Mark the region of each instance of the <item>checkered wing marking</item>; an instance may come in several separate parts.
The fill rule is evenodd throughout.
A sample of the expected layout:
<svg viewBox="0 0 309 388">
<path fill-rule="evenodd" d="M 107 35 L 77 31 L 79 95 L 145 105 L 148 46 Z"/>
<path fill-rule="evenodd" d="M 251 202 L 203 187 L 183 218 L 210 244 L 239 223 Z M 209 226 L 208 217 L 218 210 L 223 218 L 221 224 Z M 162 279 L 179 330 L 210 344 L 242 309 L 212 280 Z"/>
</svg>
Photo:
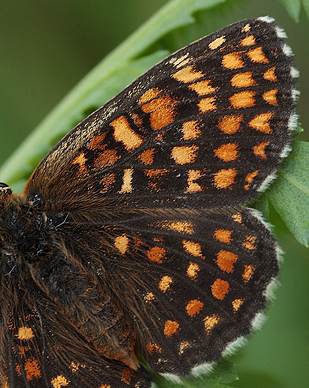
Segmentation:
<svg viewBox="0 0 309 388">
<path fill-rule="evenodd" d="M 62 387 L 73 388 L 150 388 L 151 384 L 150 377 L 144 369 L 140 367 L 136 372 L 120 362 L 109 360 L 101 356 L 91 347 L 87 346 L 80 335 L 67 319 L 61 313 L 54 304 L 37 290 L 39 297 L 35 303 L 30 300 L 26 294 L 21 291 L 24 287 L 20 285 L 19 289 L 12 290 L 18 301 L 13 310 L 8 310 L 7 321 L 1 329 L 6 334 L 4 339 L 5 343 L 3 349 L 0 381 L 2 388 L 58 388 Z M 32 283 L 32 296 L 36 286 Z M 54 314 L 49 314 L 52 309 Z"/>
<path fill-rule="evenodd" d="M 131 317 L 137 336 L 137 343 L 142 355 L 156 372 L 187 374 L 196 366 L 217 360 L 228 345 L 251 331 L 254 319 L 266 307 L 266 289 L 278 273 L 276 244 L 270 232 L 251 210 L 240 208 L 236 210 L 210 211 L 184 210 L 164 210 L 119 216 L 104 225 L 104 243 L 101 248 L 101 257 L 102 273 L 108 271 L 110 292 L 118 297 L 127 315 Z M 77 245 L 81 237 L 75 233 L 74 238 Z M 86 246 L 85 253 L 90 248 Z"/>
<path fill-rule="evenodd" d="M 107 104 L 88 117 L 57 145 L 38 167 L 28 184 L 26 193 L 41 192 L 45 198 L 62 204 L 69 203 L 74 207 L 86 202 L 91 191 L 93 200 L 119 202 L 128 207 L 183 207 L 202 206 L 206 208 L 244 203 L 253 197 L 277 168 L 290 142 L 290 129 L 294 111 L 292 66 L 286 44 L 278 35 L 276 23 L 255 19 L 233 24 L 190 45 L 167 58 L 139 78 Z"/>
</svg>

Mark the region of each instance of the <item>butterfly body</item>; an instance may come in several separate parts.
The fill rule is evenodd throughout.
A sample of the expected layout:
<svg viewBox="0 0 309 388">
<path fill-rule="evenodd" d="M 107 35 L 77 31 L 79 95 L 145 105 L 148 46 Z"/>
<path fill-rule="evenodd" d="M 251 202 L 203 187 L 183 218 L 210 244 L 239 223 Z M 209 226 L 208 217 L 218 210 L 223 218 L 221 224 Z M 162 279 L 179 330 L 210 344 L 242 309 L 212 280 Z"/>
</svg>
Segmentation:
<svg viewBox="0 0 309 388">
<path fill-rule="evenodd" d="M 278 247 L 268 227 L 257 212 L 243 206 L 265 188 L 290 148 L 291 133 L 295 126 L 294 99 L 295 72 L 281 32 L 271 19 L 260 18 L 239 22 L 200 40 L 173 54 L 139 78 L 108 103 L 80 123 L 43 159 L 30 178 L 23 195 L 16 195 L 4 184 L 0 184 L 1 232 L 1 343 L 0 356 L 1 382 L 9 387 L 62 387 L 146 388 L 151 386 L 151 376 L 138 361 L 138 353 L 155 372 L 179 375 L 198 373 L 225 354 L 255 327 L 267 303 L 268 295 L 278 273 Z"/>
</svg>

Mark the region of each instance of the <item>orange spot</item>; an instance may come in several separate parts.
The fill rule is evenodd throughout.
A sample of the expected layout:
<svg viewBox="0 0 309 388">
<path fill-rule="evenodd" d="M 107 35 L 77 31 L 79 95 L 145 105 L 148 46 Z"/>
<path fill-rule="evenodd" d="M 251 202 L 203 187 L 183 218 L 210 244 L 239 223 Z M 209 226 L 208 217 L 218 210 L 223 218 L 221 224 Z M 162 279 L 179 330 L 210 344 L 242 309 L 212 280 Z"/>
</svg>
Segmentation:
<svg viewBox="0 0 309 388">
<path fill-rule="evenodd" d="M 58 375 L 58 376 L 52 379 L 51 382 L 52 386 L 55 388 L 59 388 L 67 386 L 70 384 L 70 381 L 66 379 L 64 375 Z"/>
<path fill-rule="evenodd" d="M 237 132 L 243 119 L 242 115 L 226 115 L 228 116 L 224 116 L 220 117 L 218 126 L 221 131 L 227 134 L 233 134 Z"/>
<path fill-rule="evenodd" d="M 133 112 L 131 116 L 133 119 L 134 123 L 137 127 L 141 127 L 143 123 L 143 120 L 137 115 L 139 114 L 134 113 Z"/>
<path fill-rule="evenodd" d="M 21 370 L 20 365 L 16 365 L 15 369 L 19 377 L 20 375 L 21 377 Z"/>
<path fill-rule="evenodd" d="M 184 122 L 182 126 L 183 138 L 185 140 L 190 140 L 198 138 L 201 133 L 201 132 L 198 127 L 199 125 L 198 121 L 196 120 L 192 120 L 190 121 Z"/>
<path fill-rule="evenodd" d="M 103 143 L 105 139 L 106 135 L 106 132 L 104 132 L 92 138 L 87 148 L 91 150 L 104 149 L 105 149 L 106 145 L 106 144 Z"/>
<path fill-rule="evenodd" d="M 197 155 L 198 147 L 194 145 L 190 146 L 177 146 L 173 147 L 171 155 L 177 164 L 182 164 L 180 165 L 192 163 L 195 161 Z"/>
<path fill-rule="evenodd" d="M 255 105 L 255 101 L 254 97 L 255 93 L 254 91 L 251 91 L 247 90 L 249 91 L 245 91 L 237 93 L 236 93 L 229 98 L 229 100 L 232 104 L 233 108 L 238 109 L 251 107 Z"/>
<path fill-rule="evenodd" d="M 174 230 L 180 233 L 193 234 L 194 232 L 193 225 L 191 222 L 185 221 L 174 221 L 172 222 L 165 222 L 162 226 L 169 229 Z"/>
<path fill-rule="evenodd" d="M 245 181 L 248 182 L 244 187 L 247 191 L 250 187 L 255 177 L 259 172 L 259 170 L 257 170 L 253 172 L 246 175 L 248 176 L 245 177 Z"/>
<path fill-rule="evenodd" d="M 132 179 L 133 169 L 125 169 L 124 172 L 123 179 L 123 183 L 120 191 L 118 192 L 121 194 L 125 193 L 129 193 L 133 191 L 132 184 Z"/>
<path fill-rule="evenodd" d="M 178 322 L 169 320 L 168 319 L 165 323 L 164 332 L 165 336 L 170 337 L 178 331 L 179 327 L 179 326 Z"/>
<path fill-rule="evenodd" d="M 187 341 L 184 341 L 180 343 L 179 346 L 179 355 L 183 354 L 185 349 L 189 347 L 190 345 L 191 344 Z"/>
<path fill-rule="evenodd" d="M 245 265 L 245 269 L 242 275 L 242 277 L 245 282 L 248 282 L 251 278 L 254 273 L 256 267 L 252 265 Z"/>
<path fill-rule="evenodd" d="M 183 246 L 187 252 L 196 257 L 200 257 L 203 258 L 202 253 L 201 244 L 193 241 L 185 240 L 183 240 Z"/>
<path fill-rule="evenodd" d="M 188 83 L 196 80 L 199 79 L 205 75 L 203 73 L 199 71 L 195 71 L 194 67 L 191 65 L 189 65 L 185 67 L 173 74 L 172 77 L 178 81 L 186 83 Z"/>
<path fill-rule="evenodd" d="M 214 175 L 214 185 L 219 189 L 224 189 L 228 188 L 233 184 L 235 183 L 235 178 L 237 173 L 236 169 L 222 169 L 215 174 Z"/>
<path fill-rule="evenodd" d="M 231 80 L 231 85 L 234 87 L 242 88 L 256 85 L 256 83 L 254 79 L 252 77 L 252 73 L 248 71 L 249 72 L 242 73 L 238 73 L 233 76 Z"/>
<path fill-rule="evenodd" d="M 232 232 L 231 230 L 230 230 L 219 229 L 214 232 L 214 238 L 224 243 L 229 244 L 232 240 L 231 236 Z"/>
<path fill-rule="evenodd" d="M 164 176 L 170 170 L 164 169 L 148 169 L 143 172 L 150 178 L 160 178 Z"/>
<path fill-rule="evenodd" d="M 116 182 L 114 173 L 110 173 L 106 175 L 101 179 L 100 184 L 103 186 L 101 190 L 100 191 L 101 193 L 105 193 L 108 192 L 112 185 Z"/>
<path fill-rule="evenodd" d="M 34 336 L 34 334 L 32 328 L 28 327 L 20 327 L 18 331 L 18 332 L 17 336 L 19 340 L 29 340 L 33 338 Z"/>
<path fill-rule="evenodd" d="M 18 346 L 19 353 L 21 357 L 25 357 L 27 351 L 31 350 L 31 347 L 29 346 Z"/>
<path fill-rule="evenodd" d="M 255 246 L 256 240 L 256 236 L 254 236 L 248 235 L 250 236 L 246 236 L 246 241 L 242 244 L 244 248 L 249 249 L 247 250 L 252 250 L 256 249 L 256 244 Z"/>
<path fill-rule="evenodd" d="M 238 148 L 237 144 L 233 143 L 228 143 L 222 145 L 216 149 L 214 151 L 215 155 L 222 160 L 226 162 L 236 160 L 238 157 Z"/>
<path fill-rule="evenodd" d="M 236 69 L 241 68 L 246 65 L 245 64 L 241 57 L 241 53 L 239 52 L 231 52 L 233 53 L 226 54 L 223 56 L 222 65 L 227 69 Z"/>
<path fill-rule="evenodd" d="M 264 93 L 263 96 L 262 96 L 265 101 L 272 105 L 278 105 L 277 96 L 278 89 L 273 89 Z"/>
<path fill-rule="evenodd" d="M 274 82 L 276 82 L 278 80 L 275 73 L 275 67 L 273 67 L 269 69 L 264 73 L 264 76 L 263 74 L 264 79 Z"/>
<path fill-rule="evenodd" d="M 41 376 L 41 371 L 38 360 L 36 359 L 31 358 L 26 360 L 24 365 L 24 369 L 26 373 L 26 378 L 27 382 L 30 381 L 35 378 L 40 378 Z"/>
<path fill-rule="evenodd" d="M 104 384 L 99 387 L 97 388 L 113 388 L 109 385 Z"/>
<path fill-rule="evenodd" d="M 217 314 L 214 314 L 210 316 L 206 316 L 203 321 L 204 321 L 204 326 L 207 333 L 208 334 L 210 334 L 211 331 L 214 326 L 219 322 L 220 318 L 221 317 Z"/>
<path fill-rule="evenodd" d="M 153 343 L 147 343 L 146 348 L 148 353 L 152 355 L 155 353 L 160 353 L 162 352 L 162 348 L 157 344 Z"/>
<path fill-rule="evenodd" d="M 243 27 L 241 31 L 244 32 L 249 32 L 251 28 L 251 27 L 249 23 L 247 24 Z"/>
<path fill-rule="evenodd" d="M 146 169 L 148 170 L 144 170 L 144 174 L 151 180 L 148 183 L 148 184 L 152 189 L 156 191 L 160 191 L 161 190 L 158 186 L 160 179 L 164 177 L 169 171 L 170 170 L 164 169 Z"/>
<path fill-rule="evenodd" d="M 212 87 L 210 83 L 212 81 L 208 80 L 202 80 L 189 85 L 188 88 L 194 91 L 200 96 L 202 96 L 214 93 L 219 89 L 216 87 Z"/>
<path fill-rule="evenodd" d="M 253 151 L 255 154 L 263 159 L 267 159 L 265 151 L 266 145 L 267 147 L 270 143 L 270 141 L 266 141 L 268 142 L 263 142 L 258 145 L 253 147 Z"/>
<path fill-rule="evenodd" d="M 232 304 L 234 312 L 238 311 L 238 310 L 243 303 L 244 301 L 244 299 L 236 299 L 232 301 Z"/>
<path fill-rule="evenodd" d="M 141 153 L 138 157 L 143 164 L 148 165 L 149 165 L 153 164 L 154 157 L 154 153 L 155 149 L 153 148 L 151 149 L 145 150 L 145 151 Z"/>
<path fill-rule="evenodd" d="M 242 217 L 240 213 L 235 213 L 237 214 L 232 215 L 232 219 L 233 218 L 235 222 L 241 223 L 242 221 Z"/>
<path fill-rule="evenodd" d="M 251 127 L 264 133 L 272 133 L 272 130 L 269 123 L 274 114 L 274 112 L 266 112 L 268 113 L 263 113 L 256 116 L 249 122 L 249 124 Z"/>
<path fill-rule="evenodd" d="M 119 253 L 125 254 L 125 251 L 126 253 L 128 247 L 129 239 L 124 233 L 122 236 L 119 236 L 115 238 L 115 240 L 114 244 L 116 248 L 121 252 Z"/>
<path fill-rule="evenodd" d="M 223 44 L 226 40 L 226 39 L 224 35 L 222 36 L 217 38 L 211 42 L 208 46 L 212 50 L 217 48 Z"/>
<path fill-rule="evenodd" d="M 155 299 L 155 297 L 153 293 L 151 292 L 147 293 L 144 297 L 144 300 L 147 302 L 149 302 Z"/>
<path fill-rule="evenodd" d="M 250 35 L 241 40 L 241 45 L 244 46 L 250 46 L 255 44 L 256 43 L 255 41 L 255 37 L 252 35 Z"/>
<path fill-rule="evenodd" d="M 262 47 L 257 47 L 247 52 L 247 54 L 251 61 L 258 63 L 269 63 L 269 60 L 268 60 L 263 52 Z"/>
<path fill-rule="evenodd" d="M 236 261 L 237 263 L 238 258 L 239 257 L 235 254 L 229 251 L 224 250 L 220 250 L 217 254 L 217 258 L 216 262 L 219 268 L 223 271 L 228 273 L 232 273 L 234 270 L 234 265 Z"/>
<path fill-rule="evenodd" d="M 187 313 L 189 316 L 193 316 L 199 314 L 202 309 L 204 305 L 200 300 L 196 299 L 188 302 L 186 306 Z"/>
<path fill-rule="evenodd" d="M 148 259 L 152 261 L 160 264 L 162 263 L 166 253 L 166 251 L 164 248 L 156 246 L 154 246 L 147 251 L 147 255 Z"/>
<path fill-rule="evenodd" d="M 149 101 L 157 97 L 161 92 L 162 91 L 157 88 L 150 88 L 141 96 L 138 102 L 141 106 L 144 103 Z"/>
<path fill-rule="evenodd" d="M 198 273 L 200 270 L 199 264 L 192 262 L 191 261 L 188 267 L 186 272 L 188 277 L 192 278 L 190 279 L 194 279 L 196 278 Z"/>
<path fill-rule="evenodd" d="M 94 166 L 97 168 L 103 168 L 108 166 L 112 166 L 115 162 L 121 158 L 121 157 L 117 155 L 117 151 L 113 149 L 109 149 L 111 150 L 102 151 L 97 157 L 94 161 Z"/>
<path fill-rule="evenodd" d="M 72 164 L 79 164 L 79 172 L 81 173 L 85 173 L 86 169 L 85 164 L 87 160 L 83 152 L 82 152 L 73 160 Z"/>
<path fill-rule="evenodd" d="M 211 287 L 211 291 L 214 297 L 219 300 L 223 300 L 228 292 L 229 292 L 229 284 L 227 281 L 217 278 Z"/>
<path fill-rule="evenodd" d="M 128 151 L 132 150 L 138 147 L 143 143 L 143 139 L 136 133 L 133 130 L 130 126 L 126 117 L 122 115 L 112 121 L 110 124 L 114 129 L 114 133 L 113 135 L 116 141 L 123 143 L 123 144 Z"/>
<path fill-rule="evenodd" d="M 159 289 L 164 292 L 166 292 L 170 286 L 171 282 L 172 284 L 173 279 L 171 277 L 167 276 L 163 276 L 160 281 L 159 285 Z"/>
<path fill-rule="evenodd" d="M 121 381 L 127 384 L 128 385 L 130 385 L 131 379 L 134 374 L 134 371 L 132 369 L 128 368 L 124 368 L 121 373 Z"/>
<path fill-rule="evenodd" d="M 150 113 L 150 124 L 153 130 L 158 130 L 165 126 L 166 126 L 174 121 L 175 114 L 176 108 L 176 101 L 172 99 L 169 95 L 165 95 L 157 98 L 141 106 L 142 111 L 146 113 Z"/>
<path fill-rule="evenodd" d="M 178 58 L 174 57 L 173 59 L 172 57 L 171 63 L 177 68 L 181 67 L 188 63 L 188 62 L 192 61 L 192 58 L 188 57 L 189 54 L 187 52 L 186 54 Z"/>
<path fill-rule="evenodd" d="M 77 364 L 73 362 L 71 362 L 70 367 L 69 367 L 72 372 L 75 373 L 79 370 L 80 365 L 78 362 Z"/>
<path fill-rule="evenodd" d="M 216 110 L 216 106 L 214 103 L 216 98 L 214 97 L 207 97 L 209 98 L 204 98 L 199 101 L 198 106 L 201 114 L 202 113 L 207 113 L 205 112 Z"/>
<path fill-rule="evenodd" d="M 199 170 L 189 170 L 188 173 L 188 177 L 187 182 L 188 186 L 186 192 L 191 193 L 199 192 L 202 191 L 202 187 L 196 182 L 195 181 L 201 177 L 201 171 Z"/>
</svg>

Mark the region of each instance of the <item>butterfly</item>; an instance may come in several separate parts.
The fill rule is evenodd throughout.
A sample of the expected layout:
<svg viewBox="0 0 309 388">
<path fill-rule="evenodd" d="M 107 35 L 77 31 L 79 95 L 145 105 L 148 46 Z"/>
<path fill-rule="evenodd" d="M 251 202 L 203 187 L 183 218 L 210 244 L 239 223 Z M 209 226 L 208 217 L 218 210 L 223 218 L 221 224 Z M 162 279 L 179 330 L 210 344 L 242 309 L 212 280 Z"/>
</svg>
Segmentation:
<svg viewBox="0 0 309 388">
<path fill-rule="evenodd" d="M 278 274 L 278 246 L 268 226 L 257 211 L 243 206 L 265 190 L 283 159 L 290 150 L 292 133 L 296 126 L 295 102 L 297 70 L 293 67 L 291 50 L 284 41 L 285 34 L 270 17 L 237 22 L 197 41 L 169 56 L 136 80 L 105 105 L 90 115 L 61 140 L 40 163 L 31 176 L 22 195 L 16 194 L 4 183 L 0 183 L 0 245 L 1 249 L 0 316 L 1 331 L 0 372 L 2 387 L 17 388 L 87 388 L 146 388 L 151 386 L 152 378 L 148 366 L 155 372 L 169 377 L 190 374 L 198 375 L 237 346 L 258 324 L 266 306 L 269 293 Z"/>
</svg>

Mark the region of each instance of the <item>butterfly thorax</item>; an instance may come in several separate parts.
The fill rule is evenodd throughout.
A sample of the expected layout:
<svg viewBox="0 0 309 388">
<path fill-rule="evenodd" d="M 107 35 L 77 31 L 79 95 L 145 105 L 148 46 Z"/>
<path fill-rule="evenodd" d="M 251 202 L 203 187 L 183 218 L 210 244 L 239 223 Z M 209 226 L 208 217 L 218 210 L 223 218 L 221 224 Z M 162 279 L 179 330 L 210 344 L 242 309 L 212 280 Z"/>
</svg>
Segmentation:
<svg viewBox="0 0 309 388">
<path fill-rule="evenodd" d="M 49 217 L 28 199 L 20 195 L 2 191 L 0 198 L 0 206 L 1 212 L 0 225 L 1 247 L 2 251 L 7 255 L 17 255 L 23 258 L 24 261 L 30 263 L 37 261 L 51 249 L 47 237 L 49 229 L 53 228 L 55 221 Z M 56 215 L 57 223 L 62 222 Z"/>
</svg>

